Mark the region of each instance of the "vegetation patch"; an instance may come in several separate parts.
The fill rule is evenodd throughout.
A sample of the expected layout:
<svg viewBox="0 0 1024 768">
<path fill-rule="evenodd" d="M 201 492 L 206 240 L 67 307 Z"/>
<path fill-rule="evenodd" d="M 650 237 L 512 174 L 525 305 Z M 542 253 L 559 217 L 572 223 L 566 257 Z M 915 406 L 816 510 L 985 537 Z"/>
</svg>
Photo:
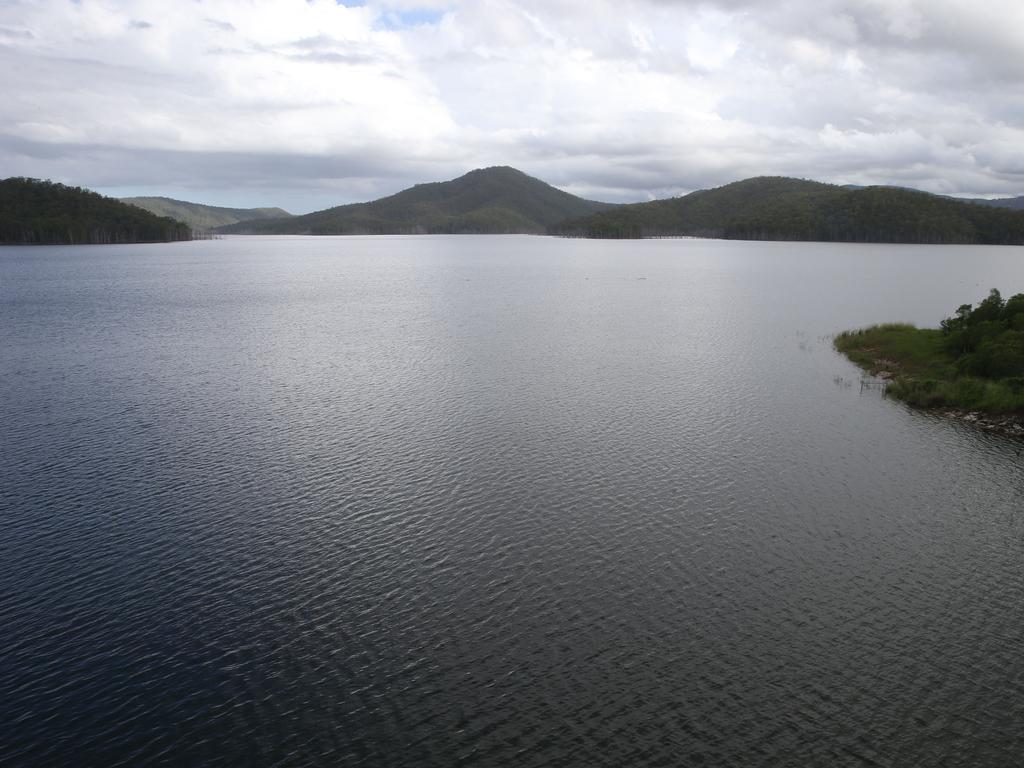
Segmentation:
<svg viewBox="0 0 1024 768">
<path fill-rule="evenodd" d="M 833 343 L 837 349 L 871 374 L 889 380 L 888 393 L 914 406 L 953 409 L 961 412 L 1024 417 L 1024 294 L 1018 294 L 1005 301 L 994 288 L 977 307 L 967 304 L 960 306 L 954 315 L 942 321 L 939 329 L 920 329 L 908 324 L 896 323 L 878 325 L 839 334 Z"/>
</svg>

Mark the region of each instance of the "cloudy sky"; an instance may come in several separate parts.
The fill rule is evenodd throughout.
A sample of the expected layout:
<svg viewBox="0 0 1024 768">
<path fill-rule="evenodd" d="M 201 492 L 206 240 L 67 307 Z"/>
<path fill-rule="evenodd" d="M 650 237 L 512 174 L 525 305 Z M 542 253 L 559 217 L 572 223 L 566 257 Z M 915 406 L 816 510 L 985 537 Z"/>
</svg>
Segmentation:
<svg viewBox="0 0 1024 768">
<path fill-rule="evenodd" d="M 159 194 L 223 205 L 280 205 L 298 213 L 392 193 L 417 182 L 448 179 L 478 166 L 512 165 L 576 194 L 609 201 L 647 200 L 764 174 L 797 176 L 839 183 L 889 183 L 956 195 L 1013 196 L 1024 194 L 1024 3 L 1019 0 L 706 0 L 198 0 L 0 0 L 0 174 L 50 178 L 116 195 Z"/>
</svg>

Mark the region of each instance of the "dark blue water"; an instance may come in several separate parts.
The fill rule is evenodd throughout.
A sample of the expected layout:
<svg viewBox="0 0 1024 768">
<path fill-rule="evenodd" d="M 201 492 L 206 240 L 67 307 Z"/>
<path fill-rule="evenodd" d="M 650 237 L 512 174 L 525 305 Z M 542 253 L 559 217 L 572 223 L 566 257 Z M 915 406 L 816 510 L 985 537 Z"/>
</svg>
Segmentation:
<svg viewBox="0 0 1024 768">
<path fill-rule="evenodd" d="M 1024 249 L 671 241 L 592 242 L 523 237 L 233 239 L 173 245 L 0 249 L 0 759 L 4 765 L 235 765 L 498 766 L 693 765 L 854 766 L 1017 765 L 1024 753 L 1024 463 L 1018 442 L 908 409 L 860 385 L 858 371 L 831 350 L 828 333 L 884 319 L 932 324 L 990 288 L 1024 292 Z"/>
</svg>

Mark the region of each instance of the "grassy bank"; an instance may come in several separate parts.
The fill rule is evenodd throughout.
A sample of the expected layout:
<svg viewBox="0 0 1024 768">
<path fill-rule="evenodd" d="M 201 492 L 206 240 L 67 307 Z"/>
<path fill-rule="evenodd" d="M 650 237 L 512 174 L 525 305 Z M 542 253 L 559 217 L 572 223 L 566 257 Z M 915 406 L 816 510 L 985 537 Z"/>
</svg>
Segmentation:
<svg viewBox="0 0 1024 768">
<path fill-rule="evenodd" d="M 929 408 L 946 408 L 990 414 L 1024 416 L 1024 295 L 1018 295 L 1004 302 L 996 290 L 975 309 L 963 304 L 954 317 L 944 320 L 940 329 L 921 329 L 909 324 L 883 324 L 839 334 L 834 341 L 836 349 L 873 375 L 889 380 L 888 393 L 914 406 Z"/>
</svg>

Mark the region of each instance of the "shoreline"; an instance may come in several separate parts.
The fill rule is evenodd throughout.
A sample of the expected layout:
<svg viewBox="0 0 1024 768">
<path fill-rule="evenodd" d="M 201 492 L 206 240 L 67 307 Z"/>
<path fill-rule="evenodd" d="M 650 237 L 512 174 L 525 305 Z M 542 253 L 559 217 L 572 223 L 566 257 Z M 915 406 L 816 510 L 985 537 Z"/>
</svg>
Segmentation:
<svg viewBox="0 0 1024 768">
<path fill-rule="evenodd" d="M 1017 438 L 1024 439 L 1024 416 L 1017 414 L 988 414 L 978 411 L 971 411 L 960 409 L 938 408 L 931 409 L 923 408 L 924 411 L 933 413 L 948 419 L 955 420 L 970 424 L 979 429 L 989 432 Z"/>
<path fill-rule="evenodd" d="M 906 323 L 888 323 L 836 334 L 832 347 L 863 371 L 863 378 L 880 384 L 886 397 L 890 396 L 917 410 L 969 424 L 986 431 L 1024 439 L 1024 379 L 1010 377 L 992 378 L 964 375 L 955 354 L 950 353 L 947 334 L 938 329 L 920 329 Z"/>
</svg>

